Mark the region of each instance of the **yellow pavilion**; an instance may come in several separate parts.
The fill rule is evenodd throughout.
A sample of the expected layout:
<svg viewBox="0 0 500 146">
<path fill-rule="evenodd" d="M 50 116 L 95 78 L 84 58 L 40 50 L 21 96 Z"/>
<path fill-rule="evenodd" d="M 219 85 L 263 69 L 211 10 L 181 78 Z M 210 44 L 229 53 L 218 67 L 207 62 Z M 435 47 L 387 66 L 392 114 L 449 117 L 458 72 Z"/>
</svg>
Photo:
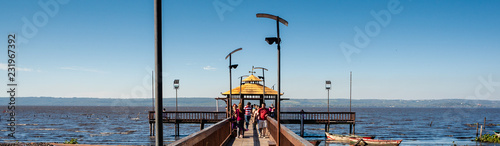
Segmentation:
<svg viewBox="0 0 500 146">
<path fill-rule="evenodd" d="M 242 80 L 242 82 L 240 86 L 232 89 L 232 96 L 229 95 L 231 91 L 227 91 L 221 94 L 226 96 L 226 98 L 218 98 L 224 100 L 230 97 L 232 97 L 231 99 L 236 100 L 234 99 L 240 100 L 244 103 L 245 100 L 259 100 L 261 105 L 263 102 L 264 104 L 264 100 L 271 100 L 275 101 L 278 92 L 268 87 L 265 87 L 261 84 L 260 83 L 262 80 L 252 74 L 246 78 Z M 265 89 L 265 94 L 264 91 L 264 87 Z M 283 99 L 281 100 L 285 100 L 287 99 Z M 283 95 L 283 93 L 280 94 Z"/>
</svg>

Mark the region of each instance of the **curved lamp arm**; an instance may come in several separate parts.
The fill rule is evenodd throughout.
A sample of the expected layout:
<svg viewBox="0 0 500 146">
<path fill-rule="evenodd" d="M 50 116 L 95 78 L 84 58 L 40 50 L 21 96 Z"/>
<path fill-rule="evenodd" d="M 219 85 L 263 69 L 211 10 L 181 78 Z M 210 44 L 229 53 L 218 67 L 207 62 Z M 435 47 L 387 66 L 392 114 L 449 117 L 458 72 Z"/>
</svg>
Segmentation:
<svg viewBox="0 0 500 146">
<path fill-rule="evenodd" d="M 259 18 L 268 18 L 279 21 L 280 22 L 286 26 L 288 26 L 288 22 L 287 21 L 283 19 L 278 16 L 273 15 L 269 14 L 261 13 L 256 14 L 256 17 Z"/>
<path fill-rule="evenodd" d="M 262 69 L 266 71 L 268 71 L 268 69 L 261 67 L 256 67 L 253 69 Z"/>
<path fill-rule="evenodd" d="M 230 54 L 232 54 L 238 51 L 242 50 L 242 48 L 237 48 L 239 49 L 236 49 L 227 55 L 225 58 L 227 60 L 228 57 L 232 55 Z"/>
</svg>

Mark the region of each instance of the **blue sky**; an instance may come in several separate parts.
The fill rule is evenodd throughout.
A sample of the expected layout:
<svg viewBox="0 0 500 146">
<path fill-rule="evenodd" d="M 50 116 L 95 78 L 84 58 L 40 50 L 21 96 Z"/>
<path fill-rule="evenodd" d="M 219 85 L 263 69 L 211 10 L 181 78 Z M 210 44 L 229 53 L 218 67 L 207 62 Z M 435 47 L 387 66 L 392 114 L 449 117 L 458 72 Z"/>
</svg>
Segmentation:
<svg viewBox="0 0 500 146">
<path fill-rule="evenodd" d="M 220 93 L 229 90 L 228 63 L 224 58 L 232 50 L 242 47 L 242 51 L 235 53 L 232 62 L 240 65 L 233 73 L 233 87 L 237 86 L 239 76 L 248 74 L 253 66 L 261 66 L 270 69 L 266 73 L 266 86 L 277 84 L 277 55 L 276 46 L 267 44 L 263 38 L 277 35 L 275 21 L 256 17 L 255 13 L 267 13 L 277 15 L 289 21 L 289 27 L 280 24 L 282 68 L 282 90 L 287 98 L 326 98 L 325 80 L 333 81 L 331 98 L 349 98 L 349 72 L 353 71 L 353 99 L 446 99 L 450 98 L 500 100 L 499 36 L 500 12 L 496 7 L 500 2 L 494 1 L 445 0 L 441 1 L 384 0 L 378 1 L 361 0 L 351 1 L 278 1 L 220 0 L 198 1 L 189 0 L 179 1 L 168 0 L 163 2 L 164 97 L 176 96 L 171 83 L 176 79 L 180 79 L 179 97 L 221 97 Z M 46 0 L 34 1 L 5 1 L 0 8 L 0 36 L 15 33 L 19 36 L 16 58 L 18 70 L 18 96 L 125 98 L 151 98 L 151 72 L 154 67 L 154 34 L 153 1 L 125 0 Z M 0 56 L 0 70 L 6 75 L 7 50 Z M 347 44 L 357 48 L 355 53 L 346 53 L 341 44 Z M 7 41 L 0 41 L 2 48 L 6 49 Z M 6 89 L 7 78 L 4 78 L 1 85 Z M 261 75 L 260 69 L 256 75 Z M 376 17 L 372 13 L 381 15 Z"/>
</svg>

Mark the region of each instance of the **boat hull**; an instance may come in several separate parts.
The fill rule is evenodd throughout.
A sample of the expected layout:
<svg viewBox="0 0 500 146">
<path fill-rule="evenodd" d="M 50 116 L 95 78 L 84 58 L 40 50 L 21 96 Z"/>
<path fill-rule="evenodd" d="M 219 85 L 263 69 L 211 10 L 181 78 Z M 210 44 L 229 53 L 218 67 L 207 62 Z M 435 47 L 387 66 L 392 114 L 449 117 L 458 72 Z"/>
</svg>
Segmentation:
<svg viewBox="0 0 500 146">
<path fill-rule="evenodd" d="M 349 141 L 357 145 L 398 145 L 403 141 L 401 140 L 384 140 L 370 139 L 354 138 L 349 138 Z"/>
<path fill-rule="evenodd" d="M 340 141 L 344 141 L 348 142 L 349 140 L 349 138 L 359 138 L 368 139 L 372 139 L 375 137 L 373 136 L 366 136 L 350 135 L 345 135 L 333 134 L 326 132 L 325 131 L 326 137 L 327 135 L 328 140 Z"/>
</svg>

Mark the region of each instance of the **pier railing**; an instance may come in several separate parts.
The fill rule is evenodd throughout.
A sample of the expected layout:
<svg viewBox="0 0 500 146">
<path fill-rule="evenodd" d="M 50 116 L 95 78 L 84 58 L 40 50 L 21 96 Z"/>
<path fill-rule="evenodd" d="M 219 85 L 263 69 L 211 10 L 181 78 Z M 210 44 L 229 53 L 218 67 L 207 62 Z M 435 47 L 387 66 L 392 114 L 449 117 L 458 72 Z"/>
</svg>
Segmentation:
<svg viewBox="0 0 500 146">
<path fill-rule="evenodd" d="M 216 145 L 225 145 L 229 141 L 231 137 L 230 128 L 231 123 L 228 118 L 223 120 L 207 128 L 192 134 L 188 136 L 169 144 L 169 146 L 197 146 Z"/>
<path fill-rule="evenodd" d="M 329 112 L 331 113 L 325 112 L 281 112 L 280 116 L 280 120 L 284 122 L 283 123 L 287 124 L 300 123 L 301 119 L 306 124 L 315 124 L 333 122 L 333 124 L 346 124 L 355 123 L 355 116 L 356 118 L 355 112 Z M 328 119 L 328 115 L 330 115 L 330 119 Z"/>
<path fill-rule="evenodd" d="M 226 117 L 226 112 L 213 112 L 193 111 L 177 111 L 179 112 L 171 111 L 165 111 L 167 112 L 163 112 L 163 122 L 166 123 L 198 123 L 202 122 L 207 123 L 216 123 L 225 119 Z M 149 111 L 149 117 L 150 123 L 154 122 L 155 118 L 154 115 L 154 111 Z"/>
<path fill-rule="evenodd" d="M 324 123 L 333 122 L 332 124 L 348 124 L 355 123 L 355 119 L 356 115 L 355 112 L 302 112 L 281 112 L 280 116 L 283 123 L 288 124 L 300 124 L 300 120 L 304 120 L 305 124 L 320 124 Z M 209 123 L 215 123 L 220 121 L 226 118 L 226 112 L 214 112 L 192 111 L 178 111 L 176 119 L 176 111 L 167 111 L 163 113 L 163 122 L 168 123 L 173 123 L 177 122 L 184 123 L 198 123 L 202 122 Z M 149 118 L 150 122 L 154 122 L 155 118 L 154 115 L 154 111 L 149 111 Z M 328 115 L 330 115 L 330 119 L 328 120 Z"/>
<path fill-rule="evenodd" d="M 293 132 L 283 125 L 280 126 L 281 132 L 280 130 L 281 134 L 280 141 L 281 141 L 280 145 L 284 145 L 286 146 L 290 145 L 299 146 L 313 146 L 312 144 L 303 138 Z M 272 118 L 270 118 L 268 117 L 266 121 L 267 121 L 267 128 L 271 137 L 275 140 L 278 138 L 276 137 L 278 132 L 277 129 L 277 121 Z"/>
</svg>

